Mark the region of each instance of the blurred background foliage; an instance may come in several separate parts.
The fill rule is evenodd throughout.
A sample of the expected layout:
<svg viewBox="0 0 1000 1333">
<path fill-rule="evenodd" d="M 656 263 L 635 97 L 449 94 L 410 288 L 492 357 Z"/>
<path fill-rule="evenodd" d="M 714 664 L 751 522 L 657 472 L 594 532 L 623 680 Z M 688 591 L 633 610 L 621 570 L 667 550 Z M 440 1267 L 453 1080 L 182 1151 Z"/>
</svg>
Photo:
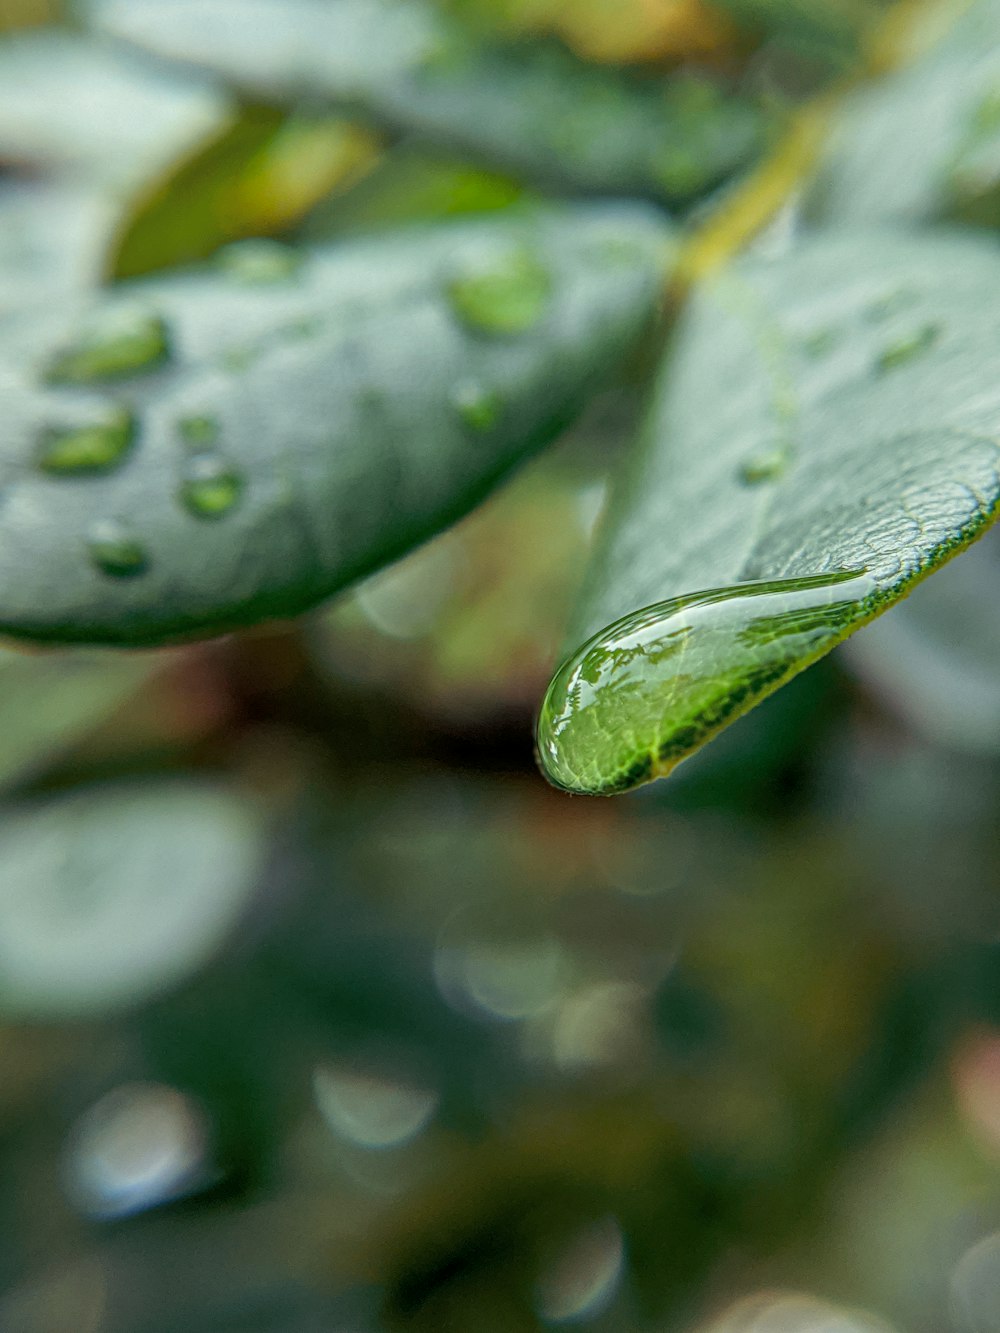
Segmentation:
<svg viewBox="0 0 1000 1333">
<path fill-rule="evenodd" d="M 991 537 L 660 784 L 612 802 L 573 800 L 547 789 L 532 765 L 531 728 L 617 455 L 636 423 L 642 365 L 477 514 L 305 620 L 175 649 L 133 654 L 3 650 L 0 660 L 0 1328 L 6 1333 L 479 1333 L 580 1325 L 601 1333 L 938 1333 L 1000 1330 L 1000 694 L 999 543 Z M 0 0 L 0 348 L 18 314 L 111 278 L 204 258 L 239 237 L 327 239 L 517 205 L 540 192 L 574 193 L 574 168 L 529 170 L 531 144 L 505 162 L 368 108 L 348 111 L 310 89 L 274 98 L 152 61 L 87 31 L 85 15 L 53 0 Z M 696 225 L 758 159 L 798 106 L 856 69 L 881 7 L 860 0 L 442 0 L 440 17 L 473 50 L 546 53 L 546 79 L 612 71 L 622 97 L 663 97 L 677 130 L 674 167 L 650 186 L 684 227 Z M 920 122 L 919 74 L 886 83 L 898 135 Z M 840 148 L 817 195 L 835 215 L 852 163 Z"/>
</svg>

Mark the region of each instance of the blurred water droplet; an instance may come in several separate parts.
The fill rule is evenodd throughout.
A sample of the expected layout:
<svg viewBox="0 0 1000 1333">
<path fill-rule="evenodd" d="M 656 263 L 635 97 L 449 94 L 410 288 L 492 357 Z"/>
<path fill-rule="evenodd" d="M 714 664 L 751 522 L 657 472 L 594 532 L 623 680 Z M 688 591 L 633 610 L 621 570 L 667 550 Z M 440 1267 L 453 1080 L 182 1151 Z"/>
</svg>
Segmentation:
<svg viewBox="0 0 1000 1333">
<path fill-rule="evenodd" d="M 498 336 L 513 335 L 528 331 L 542 319 L 550 302 L 552 283 L 548 270 L 527 249 L 518 249 L 496 259 L 490 264 L 455 276 L 447 285 L 447 294 L 452 308 L 463 323 L 475 331 Z"/>
<path fill-rule="evenodd" d="M 501 409 L 501 401 L 498 395 L 474 380 L 465 380 L 454 386 L 450 396 L 451 402 L 464 424 L 474 431 L 483 432 L 490 430 L 497 424 Z"/>
<path fill-rule="evenodd" d="M 70 1200 L 85 1214 L 100 1219 L 124 1217 L 179 1199 L 206 1182 L 209 1131 L 203 1113 L 192 1100 L 170 1086 L 152 1083 L 138 1083 L 122 1086 L 104 1097 L 79 1120 L 72 1134 L 64 1163 L 64 1181 Z"/>
<path fill-rule="evenodd" d="M 588 1227 L 574 1238 L 539 1282 L 536 1289 L 536 1300 L 539 1316 L 553 1322 L 576 1322 L 594 1318 L 607 1309 L 614 1297 L 622 1276 L 625 1262 L 625 1243 L 620 1227 L 614 1218 L 608 1217 Z"/>
<path fill-rule="evenodd" d="M 916 298 L 916 292 L 906 288 L 896 288 L 882 295 L 869 303 L 864 312 L 865 318 L 874 323 L 880 322 L 912 303 Z"/>
<path fill-rule="evenodd" d="M 184 443 L 193 448 L 204 448 L 215 443 L 218 438 L 220 431 L 219 423 L 215 418 L 205 415 L 195 415 L 180 419 L 177 424 L 178 434 Z"/>
<path fill-rule="evenodd" d="M 830 353 L 839 341 L 839 333 L 831 327 L 825 327 L 810 332 L 802 338 L 801 346 L 806 355 L 815 359 Z"/>
<path fill-rule="evenodd" d="M 400 1147 L 417 1136 L 428 1124 L 438 1105 L 438 1095 L 433 1090 L 400 1080 L 353 1069 L 324 1065 L 314 1070 L 313 1085 L 317 1104 L 327 1124 L 338 1135 L 364 1148 L 381 1149 Z"/>
<path fill-rule="evenodd" d="M 569 996 L 559 1007 L 553 1034 L 553 1054 L 556 1062 L 562 1069 L 571 1070 L 634 1061 L 641 1047 L 640 1020 L 646 992 L 640 985 L 628 982 L 605 982 L 588 986 Z"/>
<path fill-rule="evenodd" d="M 509 1021 L 538 1016 L 551 1006 L 561 993 L 566 960 L 563 949 L 555 939 L 543 937 L 517 940 L 468 940 L 442 943 L 435 956 L 435 976 L 442 993 L 459 1007 L 468 1007 L 468 1001 L 494 1020 Z"/>
<path fill-rule="evenodd" d="M 46 370 L 46 379 L 51 382 L 84 384 L 126 376 L 151 369 L 170 358 L 170 342 L 167 326 L 162 318 L 142 309 L 123 307 L 106 314 L 99 322 L 84 330 L 75 342 L 58 352 L 51 360 Z"/>
<path fill-rule="evenodd" d="M 951 1312 L 955 1333 L 1000 1333 L 1000 1233 L 995 1233 L 980 1241 L 966 1252 L 955 1267 L 951 1280 Z"/>
<path fill-rule="evenodd" d="M 87 548 L 91 561 L 102 572 L 113 577 L 129 577 L 141 574 L 148 568 L 148 557 L 145 549 L 126 525 L 117 520 L 100 520 L 92 526 L 87 536 Z"/>
<path fill-rule="evenodd" d="M 284 282 L 294 277 L 300 270 L 302 261 L 300 255 L 294 248 L 278 241 L 260 238 L 242 241 L 226 247 L 218 255 L 219 266 L 230 276 L 240 282 L 249 285 L 258 285 Z"/>
<path fill-rule="evenodd" d="M 889 1324 L 866 1312 L 841 1308 L 810 1296 L 793 1293 L 765 1292 L 739 1300 L 719 1318 L 700 1328 L 699 1333 L 894 1333 Z"/>
<path fill-rule="evenodd" d="M 237 470 L 221 455 L 201 453 L 192 456 L 185 463 L 180 490 L 180 499 L 185 508 L 196 517 L 204 519 L 216 519 L 226 516 L 237 504 L 243 491 L 243 479 Z"/>
<path fill-rule="evenodd" d="M 101 472 L 111 470 L 123 462 L 134 441 L 135 425 L 133 415 L 123 407 L 111 406 L 100 419 L 71 426 L 48 427 L 42 434 L 37 449 L 36 460 L 40 470 L 59 475 L 69 475 Z"/>
<path fill-rule="evenodd" d="M 744 461 L 740 467 L 739 476 L 745 485 L 752 486 L 778 479 L 786 469 L 789 457 L 788 449 L 775 447 L 753 455 Z"/>
<path fill-rule="evenodd" d="M 938 324 L 927 323 L 915 330 L 890 341 L 879 354 L 876 363 L 876 368 L 879 373 L 885 373 L 908 363 L 935 344 L 941 336 L 941 328 Z"/>
</svg>

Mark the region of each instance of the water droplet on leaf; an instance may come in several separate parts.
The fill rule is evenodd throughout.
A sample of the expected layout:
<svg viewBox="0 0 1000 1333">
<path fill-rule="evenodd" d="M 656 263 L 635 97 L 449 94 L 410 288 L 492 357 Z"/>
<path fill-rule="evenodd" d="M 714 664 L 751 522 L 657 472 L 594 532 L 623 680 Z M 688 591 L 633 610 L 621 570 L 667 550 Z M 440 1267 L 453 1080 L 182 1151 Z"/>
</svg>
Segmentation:
<svg viewBox="0 0 1000 1333">
<path fill-rule="evenodd" d="M 886 345 L 879 355 L 876 363 L 879 373 L 885 373 L 907 363 L 934 345 L 940 337 L 941 329 L 937 324 L 928 323 L 910 333 L 895 339 Z"/>
<path fill-rule="evenodd" d="M 496 425 L 501 411 L 501 402 L 498 395 L 474 380 L 464 380 L 455 386 L 451 394 L 451 401 L 464 424 L 473 430 L 479 432 L 488 431 Z"/>
<path fill-rule="evenodd" d="M 237 503 L 243 490 L 243 479 L 227 460 L 217 454 L 198 454 L 188 460 L 184 472 L 180 493 L 183 506 L 196 517 L 210 519 L 224 517 Z"/>
<path fill-rule="evenodd" d="M 144 573 L 149 564 L 146 551 L 127 526 L 118 520 L 110 519 L 96 522 L 91 529 L 87 541 L 88 551 L 92 562 L 101 572 L 113 577 L 131 577 Z"/>
<path fill-rule="evenodd" d="M 177 426 L 178 433 L 186 445 L 195 448 L 203 448 L 216 442 L 219 434 L 219 423 L 214 418 L 204 415 L 198 415 L 184 418 L 178 421 Z"/>
<path fill-rule="evenodd" d="M 493 261 L 490 265 L 462 273 L 449 282 L 447 292 L 452 308 L 463 323 L 475 331 L 498 336 L 512 335 L 525 332 L 538 323 L 545 313 L 551 297 L 552 281 L 547 269 L 528 250 L 519 249 Z"/>
<path fill-rule="evenodd" d="M 121 308 L 107 314 L 97 323 L 84 330 L 77 340 L 56 354 L 47 367 L 45 377 L 49 382 L 84 384 L 127 376 L 152 369 L 170 358 L 170 344 L 168 330 L 162 318 L 144 310 L 132 308 Z"/>
<path fill-rule="evenodd" d="M 123 407 L 112 407 L 98 420 L 72 426 L 49 427 L 44 430 L 38 445 L 36 459 L 39 468 L 50 473 L 66 476 L 87 473 L 96 473 L 111 470 L 122 462 L 131 448 L 134 440 L 135 424 L 131 413 Z"/>
<path fill-rule="evenodd" d="M 742 584 L 685 595 L 634 612 L 596 634 L 560 666 L 547 691 L 538 722 L 537 745 L 542 770 L 554 785 L 582 793 L 611 794 L 666 774 L 723 727 L 836 644 L 866 613 L 865 602 L 875 594 L 876 582 L 864 572 L 848 571 L 801 578 Z"/>
<path fill-rule="evenodd" d="M 285 282 L 296 276 L 301 267 L 301 256 L 295 249 L 278 241 L 265 239 L 252 239 L 233 244 L 222 250 L 218 257 L 219 266 L 230 276 L 240 282 L 249 285 L 259 285 Z"/>
<path fill-rule="evenodd" d="M 782 475 L 788 464 L 789 456 L 788 449 L 781 447 L 774 447 L 751 456 L 743 462 L 740 468 L 739 475 L 744 484 L 752 486 L 775 480 Z"/>
</svg>

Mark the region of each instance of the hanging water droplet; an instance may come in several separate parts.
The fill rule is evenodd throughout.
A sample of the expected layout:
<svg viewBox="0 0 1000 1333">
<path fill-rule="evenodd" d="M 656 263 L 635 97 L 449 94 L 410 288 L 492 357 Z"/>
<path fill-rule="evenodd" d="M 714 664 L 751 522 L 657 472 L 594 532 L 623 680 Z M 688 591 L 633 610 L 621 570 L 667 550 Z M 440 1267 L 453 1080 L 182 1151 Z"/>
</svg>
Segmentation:
<svg viewBox="0 0 1000 1333">
<path fill-rule="evenodd" d="M 830 649 L 869 613 L 867 604 L 877 591 L 875 581 L 862 570 L 732 586 L 678 597 L 630 614 L 591 638 L 558 669 L 545 696 L 537 727 L 537 749 L 542 769 L 552 784 L 578 793 L 603 794 L 624 790 L 667 773 L 712 736 L 795 673 Z"/>
<path fill-rule="evenodd" d="M 502 406 L 499 396 L 494 392 L 475 380 L 464 380 L 455 386 L 450 394 L 451 401 L 464 424 L 474 431 L 483 432 L 490 430 L 497 424 Z"/>
<path fill-rule="evenodd" d="M 225 516 L 238 503 L 243 487 L 243 478 L 224 457 L 216 454 L 199 454 L 190 458 L 185 465 L 180 491 L 180 498 L 185 508 L 197 518 L 213 519 Z"/>
<path fill-rule="evenodd" d="M 215 443 L 220 432 L 219 424 L 216 419 L 206 415 L 196 415 L 180 419 L 177 424 L 178 433 L 185 444 L 192 448 L 202 448 Z"/>
<path fill-rule="evenodd" d="M 296 276 L 301 267 L 301 255 L 294 248 L 275 240 L 260 238 L 242 241 L 226 247 L 218 255 L 219 266 L 232 278 L 247 285 L 261 285 L 285 282 Z"/>
<path fill-rule="evenodd" d="M 548 271 L 528 249 L 517 249 L 487 265 L 457 275 L 448 283 L 447 294 L 453 310 L 462 322 L 475 331 L 498 336 L 514 335 L 529 330 L 543 317 L 551 299 L 552 281 Z"/>
<path fill-rule="evenodd" d="M 37 446 L 36 459 L 38 467 L 44 471 L 59 475 L 70 475 L 108 471 L 121 464 L 133 445 L 135 431 L 135 423 L 132 414 L 123 407 L 111 406 L 100 419 L 72 426 L 51 426 L 44 430 Z"/>
<path fill-rule="evenodd" d="M 745 485 L 752 486 L 775 480 L 783 474 L 789 462 L 789 452 L 786 447 L 776 446 L 753 455 L 742 463 L 739 472 L 740 479 Z"/>
<path fill-rule="evenodd" d="M 121 307 L 104 315 L 98 322 L 86 328 L 75 342 L 58 352 L 47 365 L 45 377 L 49 382 L 87 384 L 97 381 L 128 376 L 154 368 L 170 358 L 170 343 L 168 329 L 163 319 L 145 310 L 126 307 Z"/>
<path fill-rule="evenodd" d="M 940 326 L 928 322 L 915 330 L 892 341 L 885 346 L 877 358 L 876 367 L 879 373 L 885 373 L 907 363 L 934 345 L 938 340 L 941 334 Z"/>
<path fill-rule="evenodd" d="M 115 519 L 96 522 L 90 530 L 87 540 L 88 553 L 93 564 L 103 573 L 113 577 L 131 577 L 144 573 L 148 566 L 148 558 L 145 549 L 125 524 Z"/>
</svg>

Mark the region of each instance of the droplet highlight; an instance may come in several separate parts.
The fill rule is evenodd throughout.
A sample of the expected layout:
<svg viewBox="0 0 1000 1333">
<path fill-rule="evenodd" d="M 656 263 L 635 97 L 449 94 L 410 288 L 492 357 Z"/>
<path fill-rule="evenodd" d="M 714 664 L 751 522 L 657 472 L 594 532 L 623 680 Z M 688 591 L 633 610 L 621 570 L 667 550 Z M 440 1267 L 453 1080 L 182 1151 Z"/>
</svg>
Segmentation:
<svg viewBox="0 0 1000 1333">
<path fill-rule="evenodd" d="M 77 340 L 57 353 L 48 364 L 44 377 L 51 383 L 89 384 L 110 379 L 121 378 L 148 371 L 166 362 L 171 354 L 169 333 L 164 319 L 147 311 L 131 308 L 121 308 L 107 314 L 97 323 L 84 330 Z"/>
<path fill-rule="evenodd" d="M 941 334 L 940 325 L 928 323 L 911 332 L 890 341 L 883 349 L 877 358 L 876 367 L 879 373 L 883 374 L 908 363 L 937 343 Z"/>
<path fill-rule="evenodd" d="M 469 380 L 461 382 L 454 387 L 451 394 L 451 402 L 464 425 L 475 432 L 485 432 L 490 430 L 498 423 L 502 406 L 499 395 L 476 381 Z"/>
<path fill-rule="evenodd" d="M 243 284 L 254 286 L 287 282 L 299 273 L 302 262 L 301 255 L 293 248 L 278 241 L 261 238 L 242 241 L 227 247 L 220 252 L 218 258 L 219 267 L 230 277 Z"/>
<path fill-rule="evenodd" d="M 549 782 L 566 790 L 588 794 L 613 794 L 665 775 L 715 734 L 839 642 L 860 621 L 867 617 L 878 586 L 865 571 L 844 571 L 800 578 L 734 585 L 681 596 L 632 613 L 599 632 L 563 663 L 552 680 L 540 711 L 536 737 L 539 762 Z"/>
<path fill-rule="evenodd" d="M 119 466 L 131 450 L 135 435 L 135 423 L 132 414 L 124 407 L 112 408 L 100 419 L 72 426 L 53 426 L 45 428 L 39 440 L 36 452 L 36 464 L 42 471 L 59 476 L 68 476 L 107 472 Z"/>
<path fill-rule="evenodd" d="M 222 456 L 215 454 L 198 454 L 187 460 L 183 473 L 180 490 L 180 498 L 184 507 L 194 516 L 203 519 L 217 519 L 225 516 L 238 504 L 243 488 L 243 479 L 237 470 Z"/>
<path fill-rule="evenodd" d="M 518 249 L 496 259 L 489 265 L 457 275 L 447 285 L 447 295 L 453 310 L 462 323 L 474 331 L 495 336 L 510 336 L 528 331 L 542 319 L 548 308 L 552 293 L 552 280 L 548 271 L 528 249 Z"/>
<path fill-rule="evenodd" d="M 117 519 L 100 520 L 91 528 L 87 540 L 88 554 L 93 565 L 102 573 L 114 578 L 130 578 L 144 573 L 148 567 L 148 557 L 145 549 L 126 525 Z"/>
</svg>

